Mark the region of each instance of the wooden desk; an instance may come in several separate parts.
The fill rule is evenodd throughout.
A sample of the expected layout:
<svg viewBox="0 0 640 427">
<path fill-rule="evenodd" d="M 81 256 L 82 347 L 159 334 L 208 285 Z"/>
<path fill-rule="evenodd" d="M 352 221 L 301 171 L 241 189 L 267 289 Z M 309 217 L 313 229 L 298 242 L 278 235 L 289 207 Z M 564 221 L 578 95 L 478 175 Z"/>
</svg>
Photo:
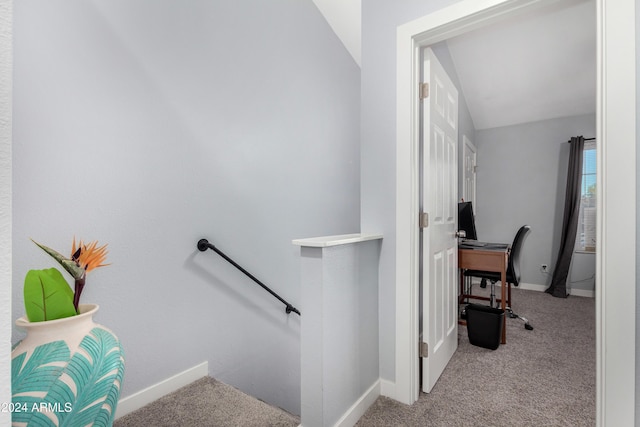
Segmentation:
<svg viewBox="0 0 640 427">
<path fill-rule="evenodd" d="M 506 272 L 510 247 L 506 244 L 490 244 L 480 247 L 467 247 L 460 245 L 458 249 L 458 264 L 460 271 L 461 290 L 459 300 L 461 302 L 468 298 L 485 299 L 487 297 L 480 297 L 464 293 L 464 277 L 463 270 L 467 269 L 489 271 L 499 272 L 501 275 L 501 296 L 500 301 L 502 310 L 506 310 Z M 506 343 L 506 314 L 503 321 L 503 327 L 501 341 L 502 345 Z"/>
</svg>

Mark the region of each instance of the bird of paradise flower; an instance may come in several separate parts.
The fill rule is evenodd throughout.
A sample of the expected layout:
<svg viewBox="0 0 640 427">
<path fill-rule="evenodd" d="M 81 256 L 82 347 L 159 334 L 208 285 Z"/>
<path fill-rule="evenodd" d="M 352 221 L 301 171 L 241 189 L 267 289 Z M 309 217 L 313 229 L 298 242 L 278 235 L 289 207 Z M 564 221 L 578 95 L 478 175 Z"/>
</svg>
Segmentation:
<svg viewBox="0 0 640 427">
<path fill-rule="evenodd" d="M 33 242 L 51 256 L 74 278 L 75 284 L 74 288 L 73 305 L 77 313 L 81 294 L 86 283 L 86 274 L 97 268 L 109 265 L 104 263 L 106 259 L 107 252 L 106 245 L 98 246 L 97 240 L 86 244 L 81 240 L 77 244 L 74 236 L 72 244 L 71 257 L 67 258 L 58 252 L 44 245 L 32 240 Z"/>
</svg>

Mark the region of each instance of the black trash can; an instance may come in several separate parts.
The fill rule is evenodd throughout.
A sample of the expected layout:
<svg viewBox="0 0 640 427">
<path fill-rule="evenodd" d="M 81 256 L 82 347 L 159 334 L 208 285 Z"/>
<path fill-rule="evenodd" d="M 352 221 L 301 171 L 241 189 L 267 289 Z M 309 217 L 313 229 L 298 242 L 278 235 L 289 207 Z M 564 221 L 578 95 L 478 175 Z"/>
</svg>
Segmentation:
<svg viewBox="0 0 640 427">
<path fill-rule="evenodd" d="M 504 310 L 476 304 L 468 304 L 465 309 L 466 313 L 468 337 L 471 344 L 493 350 L 497 349 L 500 345 L 504 320 Z"/>
</svg>

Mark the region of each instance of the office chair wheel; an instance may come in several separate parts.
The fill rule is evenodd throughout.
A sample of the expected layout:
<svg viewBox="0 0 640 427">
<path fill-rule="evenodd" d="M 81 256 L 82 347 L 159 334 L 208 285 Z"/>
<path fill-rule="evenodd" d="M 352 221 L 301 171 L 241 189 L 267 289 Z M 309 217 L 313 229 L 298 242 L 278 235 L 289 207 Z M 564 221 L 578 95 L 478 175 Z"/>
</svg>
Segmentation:
<svg viewBox="0 0 640 427">
<path fill-rule="evenodd" d="M 517 318 L 523 321 L 524 322 L 524 326 L 526 330 L 533 330 L 534 328 L 529 323 L 528 319 L 515 313 L 511 307 L 506 307 L 506 310 L 505 310 L 508 314 L 510 318 Z"/>
</svg>

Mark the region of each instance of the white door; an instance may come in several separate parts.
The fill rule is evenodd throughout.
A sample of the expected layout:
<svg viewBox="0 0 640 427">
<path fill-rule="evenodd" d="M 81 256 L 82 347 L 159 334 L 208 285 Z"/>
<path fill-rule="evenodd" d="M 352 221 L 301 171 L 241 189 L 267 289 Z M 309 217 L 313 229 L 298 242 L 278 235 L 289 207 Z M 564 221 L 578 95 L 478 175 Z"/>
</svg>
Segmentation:
<svg viewBox="0 0 640 427">
<path fill-rule="evenodd" d="M 477 212 L 476 193 L 476 187 L 477 151 L 475 145 L 470 141 L 466 135 L 463 135 L 463 194 L 462 198 L 466 201 L 472 202 L 474 214 Z"/>
<path fill-rule="evenodd" d="M 458 120 L 458 92 L 431 50 L 427 48 L 424 52 L 423 81 L 428 83 L 428 95 L 422 102 L 423 111 L 422 126 L 422 210 L 428 214 L 428 225 L 422 229 L 422 338 L 427 348 L 428 357 L 422 357 L 422 390 L 429 393 L 457 348 L 458 341 L 457 242 L 455 235 L 457 228 L 457 162 Z"/>
</svg>

